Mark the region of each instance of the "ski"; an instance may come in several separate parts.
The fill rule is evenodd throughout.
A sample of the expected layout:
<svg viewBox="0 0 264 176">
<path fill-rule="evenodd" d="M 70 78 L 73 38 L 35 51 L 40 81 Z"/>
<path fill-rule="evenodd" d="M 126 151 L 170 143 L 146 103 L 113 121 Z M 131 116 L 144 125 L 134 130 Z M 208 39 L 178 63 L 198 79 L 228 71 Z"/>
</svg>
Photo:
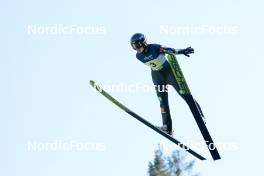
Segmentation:
<svg viewBox="0 0 264 176">
<path fill-rule="evenodd" d="M 182 72 L 175 55 L 173 54 L 168 54 L 167 57 L 172 70 L 180 89 L 180 94 L 182 94 L 184 96 L 187 103 L 191 111 L 200 130 L 207 146 L 213 159 L 216 160 L 221 159 L 221 158 L 215 145 L 204 122 L 203 118 L 203 114 L 201 109 L 199 105 L 194 99 L 189 88 Z"/>
<path fill-rule="evenodd" d="M 180 147 L 194 156 L 201 160 L 206 160 L 206 158 L 205 158 L 194 151 L 185 145 L 183 144 L 173 137 L 165 133 L 143 118 L 138 115 L 134 112 L 132 111 L 114 98 L 109 94 L 98 86 L 94 81 L 90 80 L 90 85 L 103 95 L 105 97 L 120 108 L 136 119 L 141 122 L 145 125 L 147 126 L 158 133 L 171 141 Z"/>
</svg>

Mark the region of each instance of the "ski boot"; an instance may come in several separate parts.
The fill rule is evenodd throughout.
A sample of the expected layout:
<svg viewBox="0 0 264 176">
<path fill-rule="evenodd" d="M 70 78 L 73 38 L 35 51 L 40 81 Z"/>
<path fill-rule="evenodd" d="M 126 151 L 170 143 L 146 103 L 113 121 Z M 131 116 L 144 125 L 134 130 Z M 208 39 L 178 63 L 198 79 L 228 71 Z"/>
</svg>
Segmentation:
<svg viewBox="0 0 264 176">
<path fill-rule="evenodd" d="M 170 132 L 168 129 L 167 125 L 162 125 L 164 126 L 157 126 L 155 127 L 167 134 L 173 137 L 173 131 L 174 133 L 173 128 Z"/>
</svg>

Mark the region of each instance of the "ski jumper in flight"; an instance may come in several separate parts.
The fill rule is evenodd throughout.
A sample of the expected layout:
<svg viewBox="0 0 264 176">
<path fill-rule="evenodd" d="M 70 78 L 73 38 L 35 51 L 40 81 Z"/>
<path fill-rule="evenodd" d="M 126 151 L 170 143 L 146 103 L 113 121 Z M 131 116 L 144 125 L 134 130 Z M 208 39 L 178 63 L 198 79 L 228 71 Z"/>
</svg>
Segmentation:
<svg viewBox="0 0 264 176">
<path fill-rule="evenodd" d="M 160 104 L 160 110 L 161 112 L 163 125 L 158 127 L 161 130 L 171 135 L 173 131 L 172 126 L 172 122 L 169 105 L 168 98 L 168 94 L 167 85 L 173 86 L 180 96 L 186 101 L 187 101 L 184 95 L 180 93 L 180 89 L 177 82 L 169 63 L 166 57 L 166 54 L 173 54 L 177 55 L 182 54 L 188 57 L 191 57 L 188 55 L 194 53 L 194 49 L 190 47 L 183 49 L 176 49 L 167 47 L 157 44 L 147 44 L 146 39 L 144 35 L 140 33 L 136 33 L 130 38 L 130 43 L 133 49 L 136 50 L 136 58 L 143 63 L 151 68 L 151 72 L 152 80 L 155 86 L 156 93 L 158 97 Z M 199 108 L 200 110 L 200 105 L 196 102 Z"/>
</svg>

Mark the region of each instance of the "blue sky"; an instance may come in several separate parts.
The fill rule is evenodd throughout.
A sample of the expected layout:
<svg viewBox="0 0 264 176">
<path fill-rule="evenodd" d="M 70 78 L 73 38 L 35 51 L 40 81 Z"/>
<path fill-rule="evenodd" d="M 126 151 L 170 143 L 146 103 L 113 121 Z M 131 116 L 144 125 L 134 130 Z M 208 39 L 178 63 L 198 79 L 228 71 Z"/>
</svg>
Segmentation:
<svg viewBox="0 0 264 176">
<path fill-rule="evenodd" d="M 176 48 L 193 47 L 196 53 L 189 58 L 180 55 L 178 59 L 193 95 L 198 99 L 206 116 L 209 131 L 216 143 L 236 146 L 235 150 L 218 147 L 223 160 L 213 162 L 204 147 L 200 148 L 192 147 L 210 160 L 203 162 L 197 161 L 195 170 L 203 175 L 255 175 L 260 173 L 264 144 L 261 139 L 263 119 L 262 105 L 263 93 L 263 60 L 261 56 L 263 49 L 263 2 L 258 0 L 248 1 L 174 1 L 170 0 L 124 1 L 117 0 L 107 1 L 98 0 L 94 1 L 35 1 L 27 0 L 23 1 L 7 1 L 2 3 L 1 12 L 2 25 L 1 29 L 0 90 L 0 125 L 1 148 L 0 171 L 1 175 L 106 175 L 147 175 L 148 162 L 153 159 L 154 152 L 159 142 L 168 143 L 165 139 L 132 118 L 89 87 L 89 80 L 93 79 L 100 84 L 115 84 L 122 83 L 129 84 L 142 83 L 151 85 L 150 69 L 135 59 L 135 53 L 131 48 L 129 42 L 130 36 L 137 31 L 145 34 L 149 43 L 158 43 Z M 190 140 L 201 142 L 203 139 L 187 106 L 174 91 L 170 91 L 169 97 L 176 138 L 184 143 Z M 155 94 L 141 92 L 131 93 L 113 92 L 112 95 L 143 117 L 157 125 L 161 123 L 158 101 Z M 88 151 L 48 151 L 36 152 L 28 151 L 29 141 L 41 143 L 58 141 L 87 143 L 91 145 L 103 145 L 104 150 L 92 149 Z M 28 25 L 51 26 L 56 24 L 67 26 L 87 26 L 95 29 L 103 26 L 104 32 L 85 35 L 74 33 L 70 35 L 40 34 L 28 34 Z M 188 35 L 171 33 L 165 34 L 160 31 L 160 25 L 167 25 L 173 28 L 190 25 L 195 27 L 208 26 L 236 27 L 236 32 L 219 34 L 210 32 L 194 33 Z"/>
</svg>

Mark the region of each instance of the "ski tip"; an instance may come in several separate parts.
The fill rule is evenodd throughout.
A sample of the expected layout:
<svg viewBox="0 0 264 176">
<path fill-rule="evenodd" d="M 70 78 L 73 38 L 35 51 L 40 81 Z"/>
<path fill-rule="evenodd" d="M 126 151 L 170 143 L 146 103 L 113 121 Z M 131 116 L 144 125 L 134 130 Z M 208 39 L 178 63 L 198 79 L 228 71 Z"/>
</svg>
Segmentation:
<svg viewBox="0 0 264 176">
<path fill-rule="evenodd" d="M 90 85 L 93 86 L 95 85 L 95 82 L 92 80 L 90 80 Z"/>
</svg>

